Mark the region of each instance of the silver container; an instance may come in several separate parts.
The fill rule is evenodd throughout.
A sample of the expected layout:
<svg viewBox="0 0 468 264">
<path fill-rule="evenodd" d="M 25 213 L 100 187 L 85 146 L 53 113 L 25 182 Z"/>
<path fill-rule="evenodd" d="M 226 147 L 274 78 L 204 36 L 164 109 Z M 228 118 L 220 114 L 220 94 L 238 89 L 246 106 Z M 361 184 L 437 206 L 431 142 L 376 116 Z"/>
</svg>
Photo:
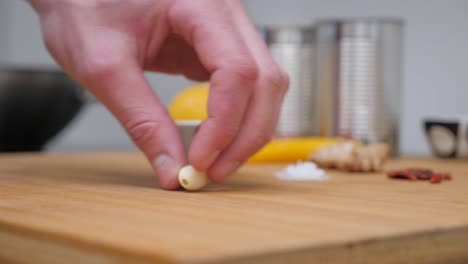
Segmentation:
<svg viewBox="0 0 468 264">
<path fill-rule="evenodd" d="M 193 139 L 198 129 L 202 122 L 203 121 L 197 120 L 178 120 L 180 121 L 176 121 L 176 125 L 182 138 L 182 140 L 186 156 L 187 160 L 188 158 L 189 149 L 190 147 Z"/>
<path fill-rule="evenodd" d="M 348 19 L 346 20 L 328 20 L 320 21 L 316 24 L 317 36 L 317 74 L 315 110 L 316 117 L 314 123 L 315 134 L 323 136 L 343 136 L 361 140 L 368 143 L 377 142 L 386 142 L 392 144 L 397 151 L 397 135 L 400 104 L 402 41 L 402 21 L 395 19 Z"/>
<path fill-rule="evenodd" d="M 266 28 L 263 33 L 272 55 L 275 60 L 289 76 L 290 80 L 290 88 L 285 96 L 276 131 L 276 136 L 290 137 L 309 136 L 313 134 L 313 99 L 314 73 L 315 33 L 312 27 L 281 27 L 277 28 Z"/>
</svg>

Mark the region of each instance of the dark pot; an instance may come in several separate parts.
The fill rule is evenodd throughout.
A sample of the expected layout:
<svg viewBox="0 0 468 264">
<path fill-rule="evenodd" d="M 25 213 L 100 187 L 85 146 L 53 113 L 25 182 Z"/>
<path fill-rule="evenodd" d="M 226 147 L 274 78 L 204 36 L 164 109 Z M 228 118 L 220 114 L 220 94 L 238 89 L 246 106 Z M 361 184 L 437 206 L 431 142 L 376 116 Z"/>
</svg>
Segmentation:
<svg viewBox="0 0 468 264">
<path fill-rule="evenodd" d="M 14 69 L 4 67 L 0 67 L 0 152 L 40 151 L 51 138 L 58 134 L 77 114 L 84 103 L 84 98 L 81 94 L 83 90 L 63 72 L 56 70 Z"/>
</svg>

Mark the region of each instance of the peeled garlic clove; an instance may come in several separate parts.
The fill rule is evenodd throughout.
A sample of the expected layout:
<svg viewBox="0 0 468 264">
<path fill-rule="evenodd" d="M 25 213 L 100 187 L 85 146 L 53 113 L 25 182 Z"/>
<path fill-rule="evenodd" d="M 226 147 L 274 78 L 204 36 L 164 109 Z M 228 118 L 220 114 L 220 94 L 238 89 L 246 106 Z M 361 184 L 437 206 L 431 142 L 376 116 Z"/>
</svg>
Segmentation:
<svg viewBox="0 0 468 264">
<path fill-rule="evenodd" d="M 202 172 L 200 172 L 195 169 L 190 165 L 187 165 L 180 169 L 179 173 L 178 174 L 178 178 L 179 182 L 184 189 L 194 191 L 194 190 L 198 190 L 202 188 L 208 183 L 208 179 L 206 174 Z"/>
</svg>

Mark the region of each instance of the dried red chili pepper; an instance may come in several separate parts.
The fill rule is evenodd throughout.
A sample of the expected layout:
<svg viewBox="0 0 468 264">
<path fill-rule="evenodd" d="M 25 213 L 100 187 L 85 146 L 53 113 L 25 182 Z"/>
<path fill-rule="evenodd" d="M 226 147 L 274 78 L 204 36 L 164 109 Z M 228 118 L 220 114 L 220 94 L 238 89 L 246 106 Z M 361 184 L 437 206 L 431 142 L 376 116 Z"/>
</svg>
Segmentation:
<svg viewBox="0 0 468 264">
<path fill-rule="evenodd" d="M 435 174 L 430 178 L 430 182 L 433 184 L 440 183 L 443 179 L 441 175 L 439 174 Z"/>
<path fill-rule="evenodd" d="M 451 178 L 450 174 L 444 173 L 434 173 L 432 170 L 420 168 L 407 168 L 409 169 L 401 170 L 391 171 L 387 173 L 388 178 L 403 179 L 408 179 L 413 181 L 422 180 L 427 180 L 434 184 L 439 183 L 444 180 L 451 180 Z"/>
</svg>

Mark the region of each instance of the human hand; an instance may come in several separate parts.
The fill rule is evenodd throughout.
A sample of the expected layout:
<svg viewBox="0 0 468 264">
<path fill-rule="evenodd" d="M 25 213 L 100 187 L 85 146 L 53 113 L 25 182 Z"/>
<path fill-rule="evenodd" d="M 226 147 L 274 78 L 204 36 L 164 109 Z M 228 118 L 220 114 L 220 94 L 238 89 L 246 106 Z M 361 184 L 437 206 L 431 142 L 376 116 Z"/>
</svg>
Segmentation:
<svg viewBox="0 0 468 264">
<path fill-rule="evenodd" d="M 40 17 L 45 42 L 48 49 L 57 62 L 76 80 L 90 91 L 110 110 L 151 163 L 159 178 L 161 187 L 168 189 L 178 188 L 177 172 L 187 162 L 178 130 L 163 105 L 154 94 L 143 74 L 145 70 L 174 74 L 182 74 L 193 80 L 210 80 L 210 92 L 207 109 L 208 117 L 202 124 L 192 143 L 189 153 L 189 161 L 197 170 L 206 171 L 211 180 L 220 181 L 233 172 L 269 140 L 275 128 L 282 100 L 288 85 L 288 77 L 272 59 L 267 48 L 248 19 L 239 0 L 60 0 L 30 0 Z"/>
</svg>

